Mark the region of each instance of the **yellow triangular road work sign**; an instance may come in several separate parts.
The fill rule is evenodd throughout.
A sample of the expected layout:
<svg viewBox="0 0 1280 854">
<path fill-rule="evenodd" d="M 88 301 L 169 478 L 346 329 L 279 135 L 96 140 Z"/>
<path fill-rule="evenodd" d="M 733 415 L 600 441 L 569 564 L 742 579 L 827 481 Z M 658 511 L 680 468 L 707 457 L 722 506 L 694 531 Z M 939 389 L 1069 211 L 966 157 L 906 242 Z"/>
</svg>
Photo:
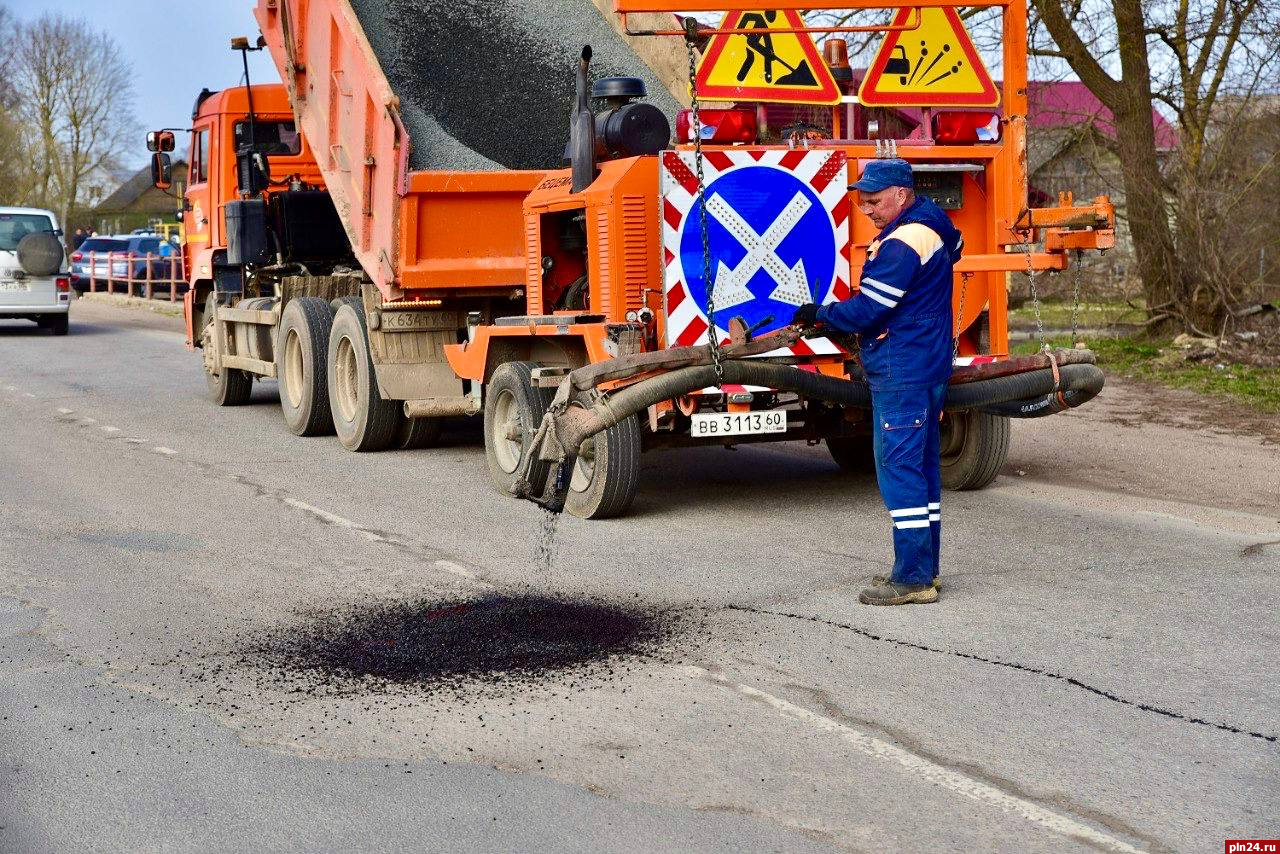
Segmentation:
<svg viewBox="0 0 1280 854">
<path fill-rule="evenodd" d="M 922 8 L 919 29 L 888 32 L 860 87 L 859 100 L 866 106 L 923 106 L 992 107 L 999 105 L 999 92 L 954 8 Z M 900 7 L 893 22 L 896 27 L 910 22 L 914 10 Z"/>
<path fill-rule="evenodd" d="M 802 30 L 805 26 L 798 13 L 792 10 L 728 12 L 719 29 L 731 30 L 738 29 L 759 30 L 750 34 L 714 34 L 698 67 L 695 84 L 699 98 L 712 100 L 815 104 L 837 104 L 842 94 L 810 36 L 804 32 L 773 32 L 788 29 Z"/>
</svg>

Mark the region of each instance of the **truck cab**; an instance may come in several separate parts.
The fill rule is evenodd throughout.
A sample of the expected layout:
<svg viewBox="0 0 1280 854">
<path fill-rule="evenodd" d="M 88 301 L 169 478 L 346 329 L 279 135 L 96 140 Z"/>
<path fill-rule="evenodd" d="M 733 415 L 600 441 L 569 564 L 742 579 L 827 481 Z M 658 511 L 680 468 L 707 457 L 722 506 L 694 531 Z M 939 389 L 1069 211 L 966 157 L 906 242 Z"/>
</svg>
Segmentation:
<svg viewBox="0 0 1280 854">
<path fill-rule="evenodd" d="M 254 252 L 254 261 L 296 262 L 293 256 L 297 246 L 272 234 L 264 243 L 262 233 L 252 235 L 253 246 L 246 247 L 247 230 L 259 222 L 245 223 L 243 202 L 252 202 L 255 215 L 261 206 L 261 224 L 266 226 L 267 214 L 274 212 L 283 231 L 289 214 L 280 214 L 281 203 L 272 199 L 283 193 L 306 194 L 312 206 L 322 208 L 320 216 L 333 210 L 320 169 L 306 139 L 296 125 L 285 88 L 278 83 L 200 92 L 193 109 L 188 161 L 189 174 L 182 207 L 184 242 L 184 275 L 190 286 L 185 297 L 188 345 L 199 348 L 205 304 L 214 288 L 228 295 L 243 293 L 247 271 L 242 252 L 247 248 Z M 246 187 L 250 175 L 263 187 Z M 339 223 L 336 230 L 340 245 L 344 240 Z M 327 218 L 332 225 L 337 223 L 335 214 Z M 332 228 L 325 235 L 334 237 Z"/>
</svg>

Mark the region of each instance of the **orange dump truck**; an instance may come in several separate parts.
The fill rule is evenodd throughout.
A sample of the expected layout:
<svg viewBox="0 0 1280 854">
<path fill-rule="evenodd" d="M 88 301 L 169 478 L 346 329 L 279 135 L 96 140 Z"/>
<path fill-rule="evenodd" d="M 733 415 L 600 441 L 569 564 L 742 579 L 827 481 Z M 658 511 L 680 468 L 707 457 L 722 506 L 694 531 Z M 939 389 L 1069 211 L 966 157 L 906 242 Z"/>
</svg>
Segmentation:
<svg viewBox="0 0 1280 854">
<path fill-rule="evenodd" d="M 349 0 L 257 0 L 256 19 L 286 85 L 260 88 L 251 129 L 245 89 L 206 99 L 195 120 L 189 239 L 211 241 L 193 248 L 187 310 L 192 345 L 202 348 L 213 397 L 224 406 L 246 401 L 254 377 L 276 378 L 286 427 L 301 436 L 334 432 L 347 449 L 366 451 L 431 445 L 445 417 L 483 414 L 486 455 L 496 488 L 514 496 L 544 493 L 553 461 L 566 509 L 591 519 L 624 513 L 636 493 L 640 453 L 655 447 L 802 439 L 827 442 L 838 464 L 859 468 L 871 462 L 867 411 L 860 398 L 823 391 L 859 375 L 850 342 L 810 336 L 787 326 L 795 306 L 849 296 L 874 230 L 857 211 L 849 184 L 860 162 L 892 152 L 912 162 L 920 190 L 947 209 L 966 240 L 954 292 L 958 362 L 1008 362 L 1006 272 L 1068 268 L 1068 250 L 1109 246 L 1115 217 L 1106 201 L 1029 211 L 1026 182 L 1026 10 L 1022 0 L 999 3 L 1005 30 L 1003 93 L 987 135 L 972 132 L 981 122 L 935 119 L 924 140 L 848 139 L 816 133 L 763 141 L 754 109 L 720 111 L 693 141 L 672 139 L 693 117 L 665 114 L 672 95 L 625 73 L 590 81 L 590 51 L 564 56 L 563 83 L 577 92 L 524 117 L 532 141 L 521 151 L 523 125 L 499 122 L 504 144 L 525 159 L 536 148 L 545 168 L 505 168 L 487 136 L 468 137 L 448 105 L 371 31 L 369 3 Z M 952 407 L 943 421 L 944 481 L 952 488 L 977 488 L 991 481 L 1007 453 L 1011 408 Z M 1057 411 L 1089 397 L 1061 385 L 1068 360 L 1051 360 L 1052 389 L 1022 385 L 998 398 L 1029 414 Z M 620 27 L 637 15 L 702 10 L 689 0 L 615 0 Z M 595 427 L 565 432 L 563 417 L 572 408 L 599 416 Z M 477 116 L 501 102 L 500 92 L 471 91 Z M 875 8 L 875 3 L 804 1 L 804 8 Z M 699 47 L 716 31 L 687 26 L 685 35 Z M 753 3 L 719 0 L 715 9 L 754 9 Z M 466 157 L 435 157 L 439 148 L 457 144 Z M 199 197 L 206 167 L 215 195 Z M 438 168 L 455 162 L 483 164 L 471 169 Z M 653 384 L 674 372 L 684 383 Z M 576 436 L 567 451 L 553 440 Z"/>
</svg>

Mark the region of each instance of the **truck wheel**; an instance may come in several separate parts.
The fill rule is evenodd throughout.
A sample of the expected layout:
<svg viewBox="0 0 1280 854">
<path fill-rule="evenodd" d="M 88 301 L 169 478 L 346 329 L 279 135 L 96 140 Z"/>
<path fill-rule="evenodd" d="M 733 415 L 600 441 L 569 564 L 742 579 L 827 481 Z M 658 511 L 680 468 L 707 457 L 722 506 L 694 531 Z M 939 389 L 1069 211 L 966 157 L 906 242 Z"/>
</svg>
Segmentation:
<svg viewBox="0 0 1280 854">
<path fill-rule="evenodd" d="M 830 437 L 825 440 L 832 458 L 843 472 L 855 474 L 863 474 L 875 472 L 873 441 L 871 436 L 855 436 L 851 437 Z"/>
<path fill-rule="evenodd" d="M 241 406 L 249 400 L 252 389 L 252 375 L 239 369 L 223 369 L 219 372 L 215 372 L 213 367 L 215 354 L 217 353 L 217 342 L 213 321 L 217 298 L 216 293 L 210 293 L 206 301 L 204 316 L 206 322 L 202 334 L 207 384 L 212 400 L 220 406 Z"/>
<path fill-rule="evenodd" d="M 412 450 L 433 447 L 438 443 L 443 429 L 443 418 L 402 418 L 397 430 L 396 438 L 393 442 L 393 446 L 403 450 Z"/>
<path fill-rule="evenodd" d="M 575 463 L 566 500 L 566 509 L 575 516 L 587 519 L 600 519 L 620 516 L 628 510 L 638 490 L 641 446 L 641 431 L 639 418 L 632 416 L 587 441 Z"/>
<path fill-rule="evenodd" d="M 941 427 L 940 444 L 942 485 L 949 490 L 972 490 L 984 488 L 994 480 L 1007 457 L 1011 434 L 1009 418 L 975 411 L 953 412 L 945 412 Z"/>
<path fill-rule="evenodd" d="M 329 341 L 326 373 L 333 424 L 340 443 L 350 451 L 383 451 L 390 446 L 403 415 L 400 402 L 383 400 L 378 389 L 367 334 L 363 310 L 358 302 L 345 301 L 339 307 L 333 320 Z"/>
<path fill-rule="evenodd" d="M 277 347 L 277 374 L 282 415 L 287 428 L 297 436 L 313 436 L 332 433 L 334 429 L 329 397 L 327 373 L 327 355 L 334 314 L 325 300 L 313 297 L 299 297 L 290 301 L 282 314 Z"/>
<path fill-rule="evenodd" d="M 530 362 L 507 362 L 496 368 L 485 389 L 484 426 L 486 460 L 494 486 L 505 495 L 514 496 L 515 476 L 553 396 L 553 390 L 536 388 L 532 382 L 532 371 L 539 366 Z M 536 460 L 530 473 L 532 481 L 543 481 L 549 468 L 548 464 Z"/>
</svg>

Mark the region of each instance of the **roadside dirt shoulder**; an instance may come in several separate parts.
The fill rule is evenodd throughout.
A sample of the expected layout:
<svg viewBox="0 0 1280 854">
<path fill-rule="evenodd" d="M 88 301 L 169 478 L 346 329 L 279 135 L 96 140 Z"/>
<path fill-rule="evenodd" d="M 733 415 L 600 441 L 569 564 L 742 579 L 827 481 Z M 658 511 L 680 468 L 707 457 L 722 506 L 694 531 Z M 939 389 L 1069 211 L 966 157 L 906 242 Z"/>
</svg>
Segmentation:
<svg viewBox="0 0 1280 854">
<path fill-rule="evenodd" d="M 1227 401 L 1108 375 L 1106 388 L 1100 397 L 1080 409 L 1050 418 L 1014 422 L 1014 437 L 1008 461 L 1001 473 L 1016 480 L 1026 479 L 1096 491 L 1176 501 L 1201 506 L 1252 513 L 1280 519 L 1280 420 Z"/>
<path fill-rule="evenodd" d="M 75 300 L 71 307 L 71 335 L 76 334 L 76 325 L 83 323 L 91 325 L 102 324 L 166 331 L 181 334 L 185 333 L 182 302 L 170 303 L 162 301 L 152 301 L 120 295 L 111 295 L 99 293 L 83 296 Z"/>
</svg>

